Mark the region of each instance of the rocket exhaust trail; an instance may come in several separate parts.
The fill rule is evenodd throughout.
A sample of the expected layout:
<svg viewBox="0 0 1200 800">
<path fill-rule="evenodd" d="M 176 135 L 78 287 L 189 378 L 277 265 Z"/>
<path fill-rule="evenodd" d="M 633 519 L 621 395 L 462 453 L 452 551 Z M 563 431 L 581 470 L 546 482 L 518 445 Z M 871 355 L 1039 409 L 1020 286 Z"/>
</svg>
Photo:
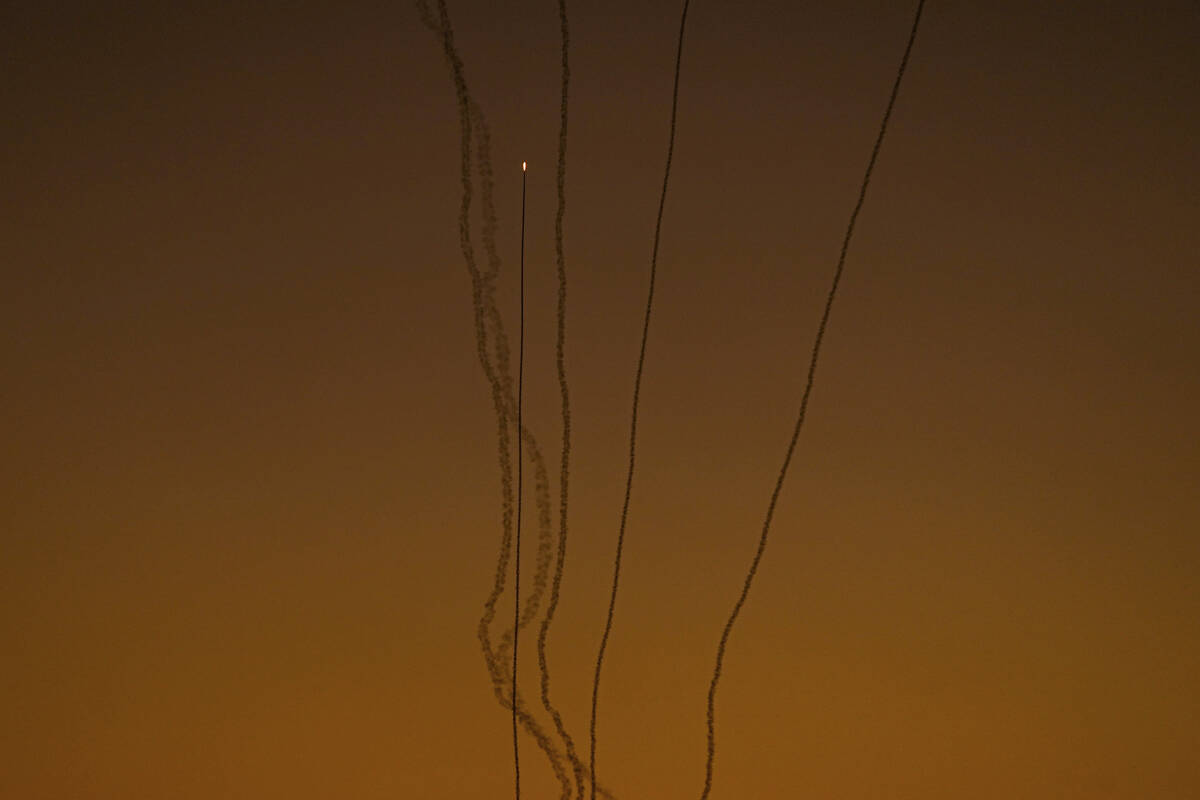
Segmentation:
<svg viewBox="0 0 1200 800">
<path fill-rule="evenodd" d="M 476 163 L 481 191 L 482 239 L 489 266 L 478 271 L 484 315 L 491 334 L 491 354 L 495 360 L 494 373 L 490 363 L 484 364 L 484 373 L 499 382 L 507 419 L 515 414 L 515 403 L 507 338 L 501 313 L 495 301 L 494 280 L 499 273 L 500 259 L 496 244 L 497 221 L 495 212 L 489 129 L 483 111 L 474 100 L 469 100 L 472 128 L 477 135 Z M 504 662 L 515 637 L 536 618 L 547 588 L 552 546 L 552 528 L 547 469 L 537 440 L 526 424 L 521 423 L 519 435 L 535 469 L 535 497 L 538 513 L 538 555 L 532 590 L 525 602 L 518 625 L 503 631 L 493 650 L 486 632 L 494 618 L 497 594 L 490 595 L 481 624 L 481 642 L 485 642 L 485 660 L 489 651 L 497 667 L 488 666 L 495 681 L 500 662 Z M 566 746 L 566 755 L 578 782 L 585 769 L 574 751 L 573 743 L 548 695 L 549 669 L 545 651 L 546 634 L 557 603 L 557 587 L 561 580 L 563 558 L 565 554 L 564 530 L 560 530 L 555 585 L 538 637 L 538 658 L 541 674 L 542 704 L 554 718 L 555 724 Z M 507 571 L 507 551 L 502 551 L 497 566 L 497 586 L 503 592 L 503 578 Z M 561 800 L 568 800 L 571 792 L 564 783 Z M 537 738 L 543 749 L 548 739 Z M 564 757 L 555 747 L 555 758 Z"/>
<path fill-rule="evenodd" d="M 496 244 L 497 220 L 493 198 L 494 184 L 490 153 L 490 132 L 482 111 L 473 100 L 471 106 L 473 130 L 477 132 L 476 163 L 481 186 L 482 238 L 488 261 L 488 269 L 479 271 L 478 278 L 483 289 L 481 296 L 487 323 L 491 325 L 496 364 L 494 373 L 489 363 L 483 368 L 490 384 L 494 378 L 500 382 L 506 417 L 515 415 L 515 402 L 509 364 L 508 341 L 502 317 L 494 298 L 494 280 L 499 274 L 501 263 Z M 517 627 L 503 632 L 496 650 L 497 657 L 503 659 L 516 633 L 529 625 L 537 615 L 547 584 L 552 545 L 551 541 L 552 531 L 548 476 L 543 455 L 535 437 L 528 427 L 522 423 L 518 430 L 535 472 L 534 498 L 538 513 L 538 544 L 536 568 L 533 577 L 533 586 Z"/>
<path fill-rule="evenodd" d="M 917 6 L 906 47 L 899 65 L 874 146 L 867 165 L 856 203 L 850 217 L 832 282 L 812 348 L 806 383 L 794 428 L 770 498 L 756 551 L 747 573 L 739 596 L 725 625 L 718 646 L 715 665 L 707 700 L 707 749 L 705 782 L 700 800 L 706 800 L 711 793 L 715 752 L 715 697 L 728 641 L 733 627 L 747 598 L 764 552 L 772 519 L 805 418 L 806 411 L 811 394 L 822 343 L 845 264 L 847 253 L 858 216 L 862 208 L 871 176 L 882 145 L 888 124 L 916 37 L 925 0 L 918 0 Z"/>
<path fill-rule="evenodd" d="M 526 201 L 526 163 L 522 161 L 522 178 L 519 293 L 520 297 L 518 351 L 518 371 L 516 405 L 517 431 L 517 490 L 514 568 L 514 632 L 512 662 L 512 698 L 517 699 L 519 634 L 520 626 L 520 586 L 523 458 L 522 438 L 519 433 L 524 425 L 522 420 L 525 301 L 524 276 L 525 211 Z M 520 800 L 520 764 L 517 702 L 512 702 L 512 727 L 514 754 L 515 800 Z"/>
<path fill-rule="evenodd" d="M 492 351 L 495 361 L 494 374 L 484 370 L 498 381 L 505 406 L 506 421 L 516 415 L 516 401 L 510 371 L 508 341 L 502 316 L 494 296 L 494 280 L 500 269 L 500 259 L 496 244 L 497 221 L 493 199 L 494 192 L 489 129 L 481 108 L 472 99 L 470 106 L 473 129 L 477 133 L 476 162 L 481 192 L 482 238 L 488 261 L 488 269 L 478 271 L 483 290 L 484 313 L 491 330 Z M 485 661 L 490 653 L 489 670 L 496 681 L 500 669 L 517 637 L 537 616 L 547 588 L 552 546 L 552 528 L 548 476 L 544 459 L 536 438 L 523 420 L 518 426 L 521 445 L 527 450 L 535 471 L 535 498 L 538 514 L 538 538 L 537 559 L 532 589 L 525 601 L 515 625 L 501 632 L 498 643 L 492 648 L 486 633 L 494 617 L 497 594 L 490 595 L 481 624 L 481 639 L 485 644 Z M 503 592 L 503 577 L 507 572 L 507 554 L 502 551 L 497 566 L 497 585 Z M 544 640 L 539 633 L 538 653 L 544 688 L 548 671 L 544 656 Z M 538 734 L 535 738 L 549 760 L 563 757 L 555 746 L 553 755 L 545 749 L 551 738 Z M 577 775 L 581 767 L 567 736 L 568 750 L 567 757 Z M 561 791 L 563 800 L 570 796 L 565 780 Z M 527 163 L 523 162 L 523 202 Z M 520 598 L 519 587 L 513 593 Z"/>
<path fill-rule="evenodd" d="M 528 711 L 519 694 L 506 696 L 506 668 L 500 648 L 493 648 L 490 631 L 498 600 L 503 592 L 512 542 L 513 507 L 509 423 L 514 404 L 507 364 L 507 347 L 499 314 L 495 306 L 492 283 L 499 260 L 494 258 L 488 273 L 479 271 L 471 239 L 470 211 L 473 192 L 470 157 L 473 136 L 472 113 L 477 109 L 467 88 L 462 62 L 454 43 L 453 30 L 445 0 L 438 0 L 436 12 L 427 0 L 417 0 L 417 10 L 422 21 L 438 38 L 449 69 L 458 106 L 460 127 L 462 199 L 459 212 L 459 238 L 463 259 L 471 278 L 476 342 L 480 366 L 490 387 L 497 424 L 497 443 L 502 492 L 501 505 L 502 536 L 492 589 L 484 604 L 484 612 L 476 629 L 497 701 L 505 708 L 515 705 L 521 725 L 534 739 L 547 758 L 565 793 L 569 793 L 570 779 L 562 764 L 563 756 L 539 723 Z M 537 459 L 535 466 L 541 467 L 540 453 L 528 429 L 518 432 Z M 493 329 L 498 370 L 494 369 L 488 345 L 489 326 Z M 480 168 L 487 185 L 490 172 L 490 159 L 483 155 Z M 548 522 L 548 496 L 539 490 L 539 507 L 544 496 Z M 485 184 L 485 216 L 489 216 L 488 188 Z M 538 469 L 540 486 L 545 486 L 544 469 Z M 481 113 L 478 120 L 486 136 Z"/>
<path fill-rule="evenodd" d="M 675 139 L 681 63 L 689 0 L 684 0 L 680 21 L 673 87 L 668 146 L 661 193 L 656 222 L 650 267 L 649 287 L 647 297 L 639 355 L 636 370 L 632 404 L 627 478 L 614 558 L 612 584 L 605 625 L 598 652 L 593 679 L 589 736 L 589 771 L 593 778 L 596 774 L 597 724 L 598 705 L 603 662 L 614 619 L 623 547 L 634 474 L 639 401 L 653 301 L 658 251 Z M 593 781 L 590 800 L 596 800 L 597 788 Z"/>
<path fill-rule="evenodd" d="M 566 0 L 558 0 L 560 31 L 560 118 L 556 177 L 557 203 L 555 219 L 555 246 L 558 284 L 557 301 L 557 324 L 555 356 L 560 398 L 562 428 L 560 464 L 559 530 L 554 571 L 547 609 L 538 633 L 537 649 L 541 675 L 540 696 L 543 707 L 551 716 L 573 770 L 576 791 L 581 800 L 583 795 L 584 768 L 576 752 L 574 742 L 550 696 L 550 672 L 547 654 L 547 639 L 559 601 L 568 541 L 568 521 L 571 438 L 571 420 L 565 349 L 566 327 L 567 277 L 564 238 L 564 223 L 566 207 L 566 182 L 568 117 L 570 73 L 569 64 L 569 31 Z M 570 791 L 565 791 L 561 800 L 570 800 Z"/>
<path fill-rule="evenodd" d="M 503 709 L 515 709 L 521 727 L 536 741 L 561 785 L 563 800 L 569 799 L 571 779 L 563 764 L 568 760 L 578 780 L 581 772 L 594 781 L 574 753 L 568 736 L 566 756 L 527 707 L 519 692 L 510 695 L 507 652 L 519 631 L 529 625 L 537 614 L 550 565 L 551 531 L 548 477 L 540 448 L 532 431 L 522 423 L 517 432 L 535 469 L 535 494 L 539 518 L 538 562 L 532 591 L 516 627 L 503 632 L 494 646 L 491 634 L 497 604 L 505 589 L 508 563 L 513 545 L 513 486 L 510 427 L 516 405 L 509 363 L 509 352 L 502 317 L 495 302 L 494 281 L 501 265 L 495 246 L 496 219 L 492 202 L 492 176 L 486 119 L 469 93 L 445 0 L 437 0 L 435 9 L 429 0 L 416 0 L 418 15 L 439 41 L 452 79 L 459 112 L 461 151 L 461 202 L 458 217 L 460 248 L 470 278 L 478 360 L 489 387 L 497 425 L 497 452 L 501 481 L 501 538 L 492 587 L 476 629 L 495 697 Z M 486 271 L 478 266 L 471 236 L 470 212 L 474 189 L 470 160 L 472 141 L 477 138 L 477 168 L 482 187 L 483 243 L 489 260 Z M 560 734 L 564 730 L 546 695 L 548 682 L 543 650 L 539 647 L 543 676 L 543 703 L 554 713 Z M 605 786 L 596 789 L 601 797 L 612 800 L 613 795 Z M 561 569 L 564 531 L 560 531 L 559 573 Z M 565 9 L 559 6 L 564 29 L 564 62 L 565 58 Z M 560 145 L 560 169 L 565 151 Z M 543 623 L 540 645 L 547 625 Z"/>
</svg>

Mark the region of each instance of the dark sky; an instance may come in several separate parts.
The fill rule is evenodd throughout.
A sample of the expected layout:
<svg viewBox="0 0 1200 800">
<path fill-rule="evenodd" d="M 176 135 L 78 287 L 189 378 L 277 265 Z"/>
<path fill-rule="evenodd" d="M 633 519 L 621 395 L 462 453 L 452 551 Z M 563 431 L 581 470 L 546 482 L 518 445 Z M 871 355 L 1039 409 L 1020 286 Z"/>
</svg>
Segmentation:
<svg viewBox="0 0 1200 800">
<path fill-rule="evenodd" d="M 474 631 L 494 570 L 500 531 L 494 416 L 475 354 L 469 280 L 457 248 L 459 122 L 440 46 L 409 3 L 6 4 L 1 12 L 0 355 L 5 440 L 0 461 L 0 707 L 0 795 L 25 798 L 495 798 L 511 791 L 510 720 L 494 699 Z M 808 417 L 759 579 L 732 640 L 720 692 L 715 798 L 1132 798 L 1200 795 L 1200 492 L 1200 276 L 1200 14 L 1192 2 L 930 3 L 848 259 Z M 742 582 L 799 400 L 815 325 L 914 9 L 910 3 L 696 3 L 688 20 L 674 166 L 664 223 L 622 587 L 601 702 L 601 776 L 620 798 L 695 798 L 704 782 L 704 699 L 720 629 Z M 567 176 L 568 364 L 574 423 L 570 551 L 550 651 L 556 698 L 575 737 L 586 739 L 592 664 L 602 627 L 623 486 L 630 400 L 666 140 L 678 3 L 570 3 L 572 85 Z M 554 358 L 554 219 L 560 46 L 555 3 L 450 3 L 468 79 L 492 126 L 503 269 L 499 296 L 514 327 L 521 160 L 529 160 L 526 414 L 554 464 L 559 438 Z M 526 739 L 523 774 L 529 797 L 557 796 L 552 776 Z"/>
</svg>

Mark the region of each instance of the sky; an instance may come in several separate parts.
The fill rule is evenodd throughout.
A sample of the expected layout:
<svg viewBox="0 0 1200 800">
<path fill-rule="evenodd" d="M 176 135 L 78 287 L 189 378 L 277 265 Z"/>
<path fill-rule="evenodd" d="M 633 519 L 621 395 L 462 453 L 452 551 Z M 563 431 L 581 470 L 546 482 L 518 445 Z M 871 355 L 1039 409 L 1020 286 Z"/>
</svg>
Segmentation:
<svg viewBox="0 0 1200 800">
<path fill-rule="evenodd" d="M 494 695 L 476 634 L 502 535 L 495 417 L 475 346 L 469 277 L 458 248 L 459 128 L 454 89 L 438 42 L 409 3 L 104 4 L 7 4 L 1 11 L 0 356 L 5 443 L 0 456 L 0 592 L 0 795 L 27 798 L 496 798 L 512 792 L 511 720 Z M 1200 422 L 1200 189 L 1200 15 L 1193 3 L 929 1 L 847 261 L 805 424 L 753 591 L 731 638 L 718 700 L 714 798 L 1145 798 L 1200 794 Z M 705 698 L 720 631 L 741 586 L 796 414 L 816 325 L 914 10 L 911 3 L 694 3 L 689 11 L 671 181 L 664 216 L 621 585 L 600 700 L 597 767 L 616 798 L 696 798 L 704 782 Z M 555 703 L 583 751 L 625 480 L 631 398 L 668 128 L 679 3 L 568 3 L 571 72 L 564 228 L 572 437 L 568 556 L 548 651 Z M 467 79 L 491 126 L 502 269 L 496 294 L 511 331 L 517 324 L 521 161 L 527 161 L 525 414 L 557 478 L 560 405 L 555 366 L 555 219 L 560 43 L 555 3 L 448 2 Z M 521 743 L 524 794 L 555 798 L 559 785 L 527 736 Z M 522 690 L 537 692 L 532 635 L 521 638 Z"/>
</svg>

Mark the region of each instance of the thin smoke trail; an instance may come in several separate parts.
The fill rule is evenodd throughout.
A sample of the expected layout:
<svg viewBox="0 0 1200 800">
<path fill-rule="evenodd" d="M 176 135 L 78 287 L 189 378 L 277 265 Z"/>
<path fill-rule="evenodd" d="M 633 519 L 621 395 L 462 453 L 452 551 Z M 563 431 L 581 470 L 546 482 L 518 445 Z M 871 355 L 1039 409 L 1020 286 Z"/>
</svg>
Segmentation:
<svg viewBox="0 0 1200 800">
<path fill-rule="evenodd" d="M 488 269 L 479 273 L 485 289 L 482 299 L 496 353 L 496 378 L 500 383 L 508 415 L 513 415 L 514 403 L 509 365 L 508 339 L 500 312 L 494 296 L 494 279 L 501 267 L 496 242 L 497 219 L 494 203 L 494 183 L 490 152 L 490 132 L 482 111 L 476 103 L 471 102 L 473 130 L 477 132 L 476 167 L 480 177 L 482 216 L 482 238 L 488 258 Z M 517 629 L 523 631 L 537 615 L 547 585 L 552 543 L 552 529 L 548 474 L 541 448 L 528 426 L 520 422 L 521 441 L 529 451 L 529 459 L 535 470 L 535 502 L 538 513 L 538 548 L 536 569 L 532 582 L 533 588 L 525 604 Z M 500 649 L 506 652 L 508 643 L 512 641 L 512 631 L 505 631 Z"/>
<path fill-rule="evenodd" d="M 832 283 L 825 304 L 812 349 L 805 388 L 802 397 L 796 422 L 778 475 L 771 495 L 756 551 L 744 581 L 740 594 L 724 627 L 717 651 L 716 661 L 707 699 L 707 750 L 705 783 L 700 800 L 706 800 L 711 792 L 715 750 L 715 697 L 730 633 L 747 598 L 764 552 L 772 519 L 796 446 L 804 421 L 812 390 L 821 347 L 836 294 L 844 269 L 847 253 L 858 216 L 862 208 L 873 169 L 877 160 L 891 115 L 916 37 L 925 0 L 918 1 L 906 47 L 898 68 L 889 98 L 861 185 L 857 200 L 848 222 Z"/>
<path fill-rule="evenodd" d="M 569 390 L 565 361 L 567 282 L 564 239 L 564 220 L 566 208 L 566 178 L 569 93 L 569 27 L 565 0 L 558 0 L 561 44 L 561 71 L 560 120 L 556 177 L 557 203 L 555 222 L 555 245 L 558 285 L 557 298 L 556 365 L 560 393 L 562 428 L 560 464 L 560 516 L 556 558 L 549 601 L 537 638 L 537 651 L 540 670 L 540 694 L 542 705 L 551 716 L 572 765 L 576 792 L 583 797 L 583 767 L 576 752 L 574 742 L 550 696 L 550 671 L 547 656 L 547 640 L 559 602 L 568 540 L 569 467 L 571 444 L 571 428 Z"/>
<path fill-rule="evenodd" d="M 494 182 L 490 151 L 490 135 L 484 114 L 478 104 L 469 99 L 468 103 L 473 122 L 473 130 L 477 132 L 476 167 L 481 184 L 482 238 L 488 261 L 488 270 L 478 272 L 483 310 L 496 361 L 494 373 L 490 364 L 483 365 L 490 381 L 498 384 L 506 416 L 512 418 L 515 406 L 510 367 L 510 353 L 502 316 L 495 300 L 495 277 L 499 274 L 500 262 L 496 241 L 497 220 L 494 203 Z M 538 552 L 532 590 L 514 627 L 504 631 L 497 646 L 491 651 L 494 662 L 500 663 L 506 660 L 509 647 L 513 647 L 518 632 L 525 629 L 537 615 L 546 589 L 551 553 L 552 530 L 548 473 L 539 444 L 528 427 L 519 422 L 520 440 L 530 451 L 530 459 L 535 469 L 535 501 L 538 512 Z M 481 630 L 489 630 L 494 619 L 495 601 L 499 594 L 494 593 L 481 621 Z M 497 576 L 507 575 L 508 550 L 502 549 L 497 568 Z M 549 737 L 543 737 L 538 740 L 544 745 Z M 497 585 L 503 591 L 503 581 Z"/>
<path fill-rule="evenodd" d="M 494 344 L 497 364 L 495 377 L 500 383 L 508 415 L 513 415 L 513 400 L 507 335 L 504 330 L 503 319 L 494 297 L 494 277 L 499 273 L 500 263 L 496 241 L 497 220 L 494 205 L 494 183 L 490 152 L 490 133 L 482 111 L 473 100 L 470 104 L 474 130 L 477 131 L 476 166 L 481 182 L 482 238 L 488 257 L 488 270 L 479 272 L 483 288 L 484 313 L 491 329 L 491 339 Z M 524 630 L 538 614 L 547 586 L 552 544 L 552 530 L 548 475 L 544 458 L 536 438 L 527 426 L 520 423 L 521 441 L 529 450 L 530 459 L 535 471 L 535 502 L 538 513 L 538 544 L 536 568 L 532 581 L 533 588 L 523 605 L 518 622 L 514 627 L 504 630 L 492 653 L 495 662 L 505 662 L 519 630 Z M 502 552 L 496 574 L 507 574 L 507 554 Z M 494 616 L 494 603 L 485 610 L 486 628 L 490 629 Z"/>
<path fill-rule="evenodd" d="M 476 266 L 468 230 L 462 243 L 472 281 L 480 363 L 493 392 L 497 416 L 505 421 L 505 432 L 514 413 L 514 403 L 509 365 L 509 352 L 502 319 L 495 301 L 493 278 L 500 268 L 495 246 L 496 220 L 492 198 L 493 187 L 486 121 L 475 103 L 468 98 L 472 124 L 467 133 L 478 131 L 477 169 L 482 174 L 483 238 L 489 261 L 488 272 L 481 272 Z M 527 626 L 536 613 L 540 600 L 539 587 L 544 591 L 549 562 L 550 510 L 548 477 L 543 456 L 535 437 L 527 426 L 521 425 L 522 440 L 530 450 L 529 456 L 535 470 L 535 499 L 539 514 L 539 566 L 534 579 L 534 589 L 523 615 L 522 627 Z M 489 339 L 494 343 L 497 364 L 494 369 L 486 347 Z M 468 210 L 471 186 L 469 179 L 464 183 L 464 194 L 468 198 L 463 214 Z M 512 471 L 508 459 L 503 459 L 502 473 Z M 507 555 L 501 558 L 501 567 L 507 567 Z M 505 495 L 511 498 L 511 492 L 506 490 Z M 460 233 L 465 230 L 460 221 Z M 506 634 L 510 640 L 512 635 L 509 630 Z"/>
<path fill-rule="evenodd" d="M 439 0 L 436 20 L 427 0 L 417 0 L 417 9 L 423 22 L 439 37 L 452 75 L 459 107 L 462 149 L 462 200 L 459 217 L 460 245 L 471 280 L 475 328 L 480 364 L 491 389 L 498 426 L 498 454 L 501 471 L 503 532 L 495 577 L 477 631 L 496 697 L 504 709 L 516 707 L 518 719 L 546 756 L 563 789 L 565 799 L 570 794 L 570 780 L 561 764 L 564 757 L 526 707 L 519 693 L 505 695 L 509 676 L 504 657 L 516 633 L 513 629 L 504 632 L 497 647 L 492 648 L 490 631 L 499 597 L 503 594 L 512 544 L 512 518 L 511 449 L 508 432 L 513 405 L 508 346 L 501 316 L 494 300 L 494 278 L 500 266 L 495 249 L 495 214 L 491 199 L 492 181 L 486 122 L 467 90 L 461 61 L 453 44 L 453 31 L 444 0 Z M 531 431 L 522 424 L 519 434 L 531 451 L 530 457 L 535 467 L 535 493 L 539 514 L 539 556 L 534 588 L 516 629 L 523 629 L 536 614 L 545 585 L 549 562 L 551 527 L 547 475 L 542 454 Z M 484 242 L 490 262 L 487 272 L 479 271 L 471 242 L 469 218 L 472 195 L 470 156 L 472 136 L 476 127 L 479 131 L 478 169 L 483 183 Z M 496 370 L 488 351 L 489 337 L 495 349 Z M 612 800 L 612 793 L 602 786 L 598 790 L 602 797 Z M 577 758 L 570 759 L 577 774 L 581 766 Z"/>
<path fill-rule="evenodd" d="M 631 417 L 628 469 L 615 553 L 612 584 L 605 626 L 597 657 L 592 690 L 590 725 L 589 769 L 592 774 L 596 773 L 597 721 L 598 701 L 603 661 L 614 618 L 624 538 L 628 515 L 635 464 L 637 424 L 641 382 L 644 368 L 647 342 L 651 317 L 662 222 L 666 199 L 675 138 L 682 53 L 689 0 L 684 0 L 680 23 L 674 77 L 667 153 L 652 250 L 649 285 L 640 348 L 635 377 Z M 595 800 L 594 786 L 591 800 Z"/>
<path fill-rule="evenodd" d="M 515 789 L 516 800 L 520 800 L 520 772 L 519 735 L 517 711 L 519 638 L 520 626 L 520 567 L 523 500 L 523 457 L 522 438 L 518 434 L 517 473 L 517 503 L 514 569 L 514 612 L 513 627 L 514 633 L 512 657 L 512 728 L 514 749 Z M 519 289 L 520 299 L 518 353 L 518 378 L 517 382 L 516 415 L 518 432 L 523 426 L 523 393 L 525 321 L 525 278 L 524 261 L 526 194 L 526 174 L 524 164 L 522 169 L 521 221 L 520 238 L 520 278 Z"/>
<path fill-rule="evenodd" d="M 460 246 L 471 278 L 478 353 L 481 365 L 490 384 L 498 426 L 498 457 L 500 462 L 502 490 L 502 539 L 493 587 L 486 601 L 477 632 L 496 696 L 503 706 L 515 709 L 520 721 L 546 755 L 566 792 L 570 786 L 570 779 L 562 765 L 562 758 L 545 732 L 523 706 L 520 695 L 514 692 L 508 701 L 504 696 L 504 664 L 490 644 L 490 626 L 495 614 L 496 603 L 503 591 L 512 542 L 512 502 L 511 457 L 508 433 L 509 413 L 505 387 L 511 385 L 510 377 L 502 383 L 492 370 L 487 351 L 487 316 L 485 306 L 491 305 L 491 281 L 483 279 L 477 267 L 470 235 L 470 208 L 472 196 L 470 157 L 472 133 L 470 96 L 466 86 L 462 64 L 453 43 L 453 31 L 444 0 L 439 0 L 437 21 L 425 0 L 418 0 L 418 10 L 422 19 L 441 39 L 445 56 L 450 67 L 458 101 L 461 133 L 461 175 L 463 195 L 459 215 Z M 498 356 L 506 355 L 506 346 L 498 339 Z"/>
<path fill-rule="evenodd" d="M 479 272 L 470 235 L 470 210 L 473 191 L 471 176 L 472 115 L 470 98 L 463 75 L 463 66 L 454 45 L 452 28 L 444 0 L 439 0 L 437 20 L 425 0 L 418 0 L 417 7 L 423 22 L 440 37 L 446 59 L 450 67 L 459 108 L 460 128 L 460 165 L 462 196 L 459 215 L 460 248 L 472 282 L 472 296 L 478 358 L 490 386 L 497 423 L 498 455 L 501 477 L 502 499 L 501 503 L 502 529 L 501 547 L 491 592 L 485 601 L 484 612 L 479 624 L 478 633 L 496 692 L 501 693 L 500 675 L 490 642 L 490 625 L 495 613 L 495 606 L 504 588 L 512 534 L 512 502 L 511 463 L 507 412 L 500 384 L 493 372 L 487 349 L 487 326 L 485 292 L 490 293 Z"/>
<path fill-rule="evenodd" d="M 562 764 L 565 757 L 557 749 L 546 730 L 532 717 L 527 705 L 518 695 L 518 717 L 523 727 L 535 740 L 542 751 L 553 756 L 550 760 L 553 769 L 560 782 L 569 786 L 570 778 Z M 605 800 L 616 800 L 615 794 L 601 784 L 597 790 L 599 796 Z M 496 695 L 504 709 L 511 709 L 511 695 L 501 692 Z M 507 670 L 507 664 L 501 663 L 501 686 L 509 685 Z"/>
</svg>

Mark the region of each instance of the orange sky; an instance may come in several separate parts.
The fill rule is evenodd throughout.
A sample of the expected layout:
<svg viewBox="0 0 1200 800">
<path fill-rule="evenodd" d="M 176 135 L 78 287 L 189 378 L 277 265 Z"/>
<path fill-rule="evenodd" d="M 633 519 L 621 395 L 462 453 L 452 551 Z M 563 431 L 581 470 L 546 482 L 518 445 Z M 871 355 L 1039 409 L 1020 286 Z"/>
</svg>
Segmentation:
<svg viewBox="0 0 1200 800">
<path fill-rule="evenodd" d="M 457 249 L 458 127 L 453 90 L 439 47 L 410 4 L 145 4 L 145 8 L 67 4 L 0 11 L 3 78 L 0 343 L 6 440 L 0 464 L 0 642 L 0 796 L 26 798 L 497 798 L 512 791 L 510 720 L 493 698 L 474 631 L 494 570 L 500 531 L 494 416 L 475 354 L 469 281 Z M 1200 795 L 1200 514 L 1199 231 L 1200 25 L 1193 4 L 1019 3 L 993 9 L 931 0 L 852 247 L 803 433 L 757 584 L 732 639 L 720 690 L 715 798 L 1144 798 Z M 621 798 L 696 798 L 704 780 L 704 701 L 720 628 L 742 582 L 801 393 L 812 335 L 912 13 L 909 3 L 694 3 L 689 17 L 674 164 L 642 397 L 639 450 L 617 618 L 606 664 L 600 722 L 601 779 Z M 569 554 L 550 653 L 555 699 L 583 748 L 623 486 L 629 406 L 666 138 L 677 4 L 570 4 L 572 87 L 567 183 L 568 363 L 574 425 Z M 499 296 L 514 328 L 521 160 L 529 160 L 526 412 L 557 474 L 558 396 L 554 368 L 554 223 L 559 41 L 555 4 L 450 3 L 468 79 L 492 126 L 503 266 Z M 527 797 L 557 797 L 556 782 L 526 738 L 522 771 Z M 531 640 L 522 640 L 523 687 L 537 691 Z"/>
</svg>

